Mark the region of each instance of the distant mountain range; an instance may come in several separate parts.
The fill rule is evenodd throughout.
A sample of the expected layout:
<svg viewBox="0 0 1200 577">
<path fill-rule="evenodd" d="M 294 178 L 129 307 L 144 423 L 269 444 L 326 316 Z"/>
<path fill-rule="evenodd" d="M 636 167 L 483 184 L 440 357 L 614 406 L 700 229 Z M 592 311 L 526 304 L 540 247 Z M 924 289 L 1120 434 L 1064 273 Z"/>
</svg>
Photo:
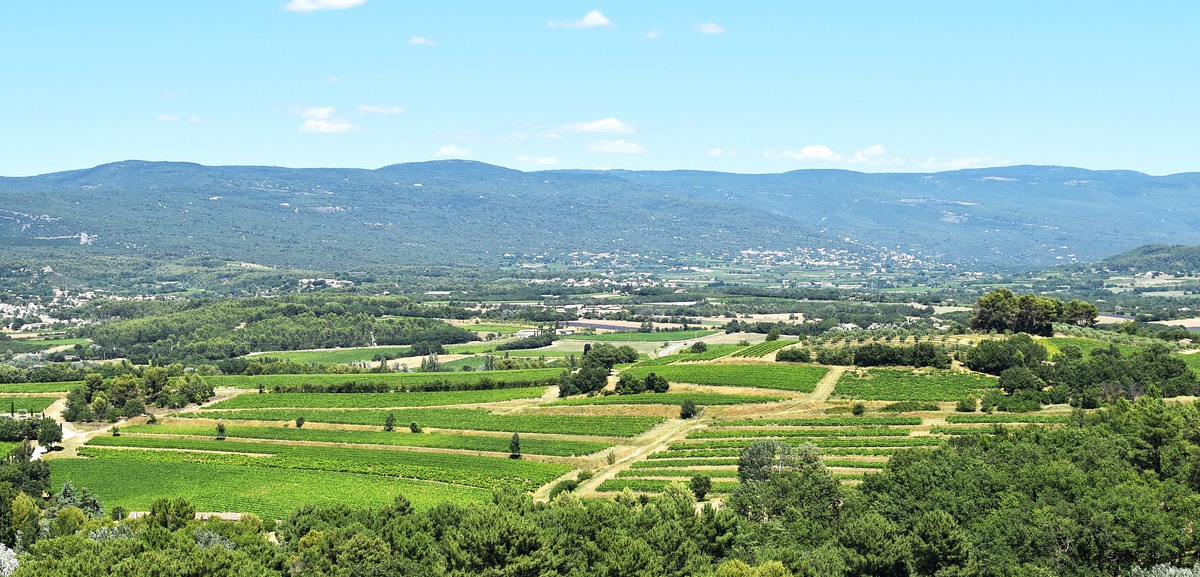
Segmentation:
<svg viewBox="0 0 1200 577">
<path fill-rule="evenodd" d="M 1095 260 L 1148 243 L 1200 244 L 1200 172 L 1157 177 L 1129 171 L 1094 171 L 1065 167 L 1019 166 L 922 174 L 869 174 L 838 170 L 802 170 L 779 174 L 753 175 L 695 171 L 566 170 L 523 172 L 471 161 L 443 161 L 392 165 L 375 170 L 229 166 L 211 167 L 188 163 L 124 161 L 88 169 L 0 180 L 0 245 L 89 244 L 141 254 L 198 255 L 301 268 L 333 269 L 381 264 L 439 264 L 490 265 L 509 261 L 516 255 L 621 252 L 668 256 L 733 254 L 740 250 L 847 249 L 863 252 L 894 250 L 967 266 L 1027 267 Z"/>
</svg>

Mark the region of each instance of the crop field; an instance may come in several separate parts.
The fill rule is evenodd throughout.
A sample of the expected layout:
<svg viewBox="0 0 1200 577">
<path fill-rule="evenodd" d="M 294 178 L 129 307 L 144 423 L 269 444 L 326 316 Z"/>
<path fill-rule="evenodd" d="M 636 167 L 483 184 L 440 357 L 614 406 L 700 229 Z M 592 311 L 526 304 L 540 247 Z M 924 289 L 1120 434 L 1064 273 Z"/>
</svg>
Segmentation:
<svg viewBox="0 0 1200 577">
<path fill-rule="evenodd" d="M 775 341 L 766 341 L 746 348 L 733 354 L 734 357 L 755 358 L 759 358 L 777 351 L 788 346 L 799 343 L 795 340 L 777 340 Z"/>
<path fill-rule="evenodd" d="M 474 385 L 486 378 L 496 382 L 524 382 L 537 383 L 554 381 L 561 373 L 562 369 L 529 369 L 525 370 L 452 372 L 408 373 L 316 374 L 293 374 L 248 376 L 242 375 L 225 375 L 205 377 L 206 381 L 216 387 L 229 387 L 255 389 L 261 386 L 270 391 L 276 386 L 295 387 L 307 384 L 322 385 L 333 385 L 350 382 L 363 383 L 384 383 L 400 389 L 409 388 L 417 389 L 424 385 L 440 382 L 446 382 L 461 385 Z"/>
<path fill-rule="evenodd" d="M 35 383 L 24 383 L 0 384 L 0 393 L 23 393 L 27 394 L 48 393 L 66 393 L 75 388 L 84 384 L 83 381 L 67 381 L 63 382 Z"/>
<path fill-rule="evenodd" d="M 0 398 L 0 414 L 7 414 L 18 413 L 22 411 L 29 413 L 39 413 L 43 412 L 53 403 L 59 399 L 52 397 L 8 397 L 4 398 Z"/>
<path fill-rule="evenodd" d="M 352 363 L 370 361 L 378 355 L 385 355 L 394 357 L 409 356 L 412 350 L 408 347 L 360 347 L 328 350 L 266 352 L 248 357 L 252 359 L 257 356 L 283 359 L 298 363 L 327 364 L 348 364 Z"/>
<path fill-rule="evenodd" d="M 394 414 L 398 426 L 414 422 L 423 428 L 533 433 L 540 433 L 629 437 L 642 433 L 662 421 L 660 417 L 628 416 L 583 416 L 579 415 L 522 413 L 518 414 L 494 414 L 480 409 L 401 409 L 392 411 L 375 409 L 351 410 L 321 409 L 247 409 L 231 411 L 202 411 L 178 414 L 179 417 L 203 418 L 228 420 L 282 421 L 291 422 L 300 417 L 312 422 L 382 426 L 389 413 Z"/>
<path fill-rule="evenodd" d="M 291 408 L 375 408 L 398 407 L 425 407 L 464 404 L 487 403 L 540 397 L 545 393 L 546 387 L 527 387 L 521 388 L 441 392 L 375 393 L 294 393 L 242 394 L 212 405 L 210 409 Z"/>
<path fill-rule="evenodd" d="M 463 329 L 480 333 L 494 333 L 502 335 L 510 335 L 522 330 L 536 328 L 531 326 L 524 326 L 500 324 L 492 324 L 479 323 L 473 324 L 456 325 Z"/>
<path fill-rule="evenodd" d="M 226 436 L 235 439 L 252 439 L 289 441 L 376 445 L 480 451 L 507 453 L 509 449 L 509 436 L 461 435 L 438 433 L 411 433 L 405 424 L 398 423 L 395 432 L 281 427 L 256 427 L 231 424 L 226 427 Z M 586 441 L 530 438 L 522 438 L 522 453 L 534 455 L 571 456 L 591 454 L 609 448 L 610 444 Z M 152 435 L 181 435 L 211 438 L 215 435 L 215 426 L 158 424 L 154 425 L 135 425 L 121 429 L 125 434 Z"/>
<path fill-rule="evenodd" d="M 95 459 L 59 459 L 49 461 L 55 492 L 67 481 L 78 487 L 88 487 L 107 507 L 120 506 L 132 511 L 146 511 L 153 500 L 162 497 L 182 497 L 196 506 L 198 511 L 227 511 L 250 512 L 267 519 L 284 519 L 300 506 L 308 503 L 328 505 L 342 503 L 352 507 L 379 507 L 392 502 L 396 496 L 403 495 L 418 509 L 427 509 L 440 502 L 451 501 L 462 503 L 483 502 L 491 498 L 491 490 L 458 485 L 338 472 L 294 470 L 282 474 L 277 470 L 210 463 L 165 462 L 99 458 Z"/>
<path fill-rule="evenodd" d="M 767 417 L 762 418 L 715 422 L 710 427 L 759 426 L 800 426 L 823 427 L 856 427 L 879 426 L 911 426 L 920 425 L 923 420 L 919 417 L 838 417 L 816 418 L 782 418 Z"/>
<path fill-rule="evenodd" d="M 671 482 L 681 482 L 686 485 L 687 478 L 676 481 L 641 479 L 611 479 L 604 482 L 597 489 L 602 492 L 619 492 L 626 488 L 636 492 L 662 492 Z M 718 494 L 731 493 L 739 484 L 735 481 L 730 482 L 712 482 L 711 493 Z"/>
<path fill-rule="evenodd" d="M 778 428 L 756 427 L 754 428 L 712 428 L 699 430 L 689 435 L 689 439 L 749 438 L 772 437 L 788 438 L 805 437 L 908 437 L 911 431 L 903 428 Z"/>
<path fill-rule="evenodd" d="M 1068 422 L 1070 417 L 1066 415 L 1033 415 L 1021 414 L 999 415 L 973 414 L 953 414 L 946 417 L 946 422 L 953 424 L 980 424 L 1003 423 L 1028 423 L 1055 424 Z"/>
<path fill-rule="evenodd" d="M 687 400 L 691 400 L 697 405 L 725 405 L 748 404 L 778 402 L 788 397 L 757 395 L 742 395 L 711 393 L 690 393 L 686 392 L 674 393 L 667 393 L 646 393 L 627 395 L 607 395 L 588 397 L 564 399 L 548 403 L 543 406 L 581 406 L 604 405 L 637 404 L 661 404 L 678 405 Z"/>
<path fill-rule="evenodd" d="M 567 465 L 518 459 L 457 454 L 378 449 L 290 445 L 260 442 L 124 435 L 119 437 L 102 436 L 91 439 L 80 451 L 80 456 L 144 461 L 209 463 L 281 469 L 330 471 L 427 480 L 485 488 L 490 488 L 500 484 L 512 484 L 531 490 L 554 479 L 571 468 Z M 170 451 L 149 449 L 179 449 Z"/>
<path fill-rule="evenodd" d="M 721 332 L 716 330 L 690 330 L 686 331 L 663 331 L 647 333 L 631 331 L 588 335 L 584 334 L 574 334 L 563 338 L 570 340 L 578 340 L 594 342 L 660 342 L 690 340 L 708 336 Z"/>
<path fill-rule="evenodd" d="M 714 345 L 708 345 L 708 349 L 702 353 L 693 353 L 687 352 L 677 353 L 661 357 L 652 358 L 638 363 L 637 366 L 659 366 L 682 362 L 693 362 L 710 360 L 714 360 L 737 352 L 745 347 L 734 344 L 716 344 Z"/>
<path fill-rule="evenodd" d="M 812 392 L 816 384 L 828 371 L 826 367 L 778 365 L 773 364 L 749 365 L 693 364 L 695 365 L 669 365 L 658 367 L 633 367 L 627 370 L 630 374 L 642 378 L 652 372 L 673 382 L 705 385 L 767 388 L 803 392 Z"/>
<path fill-rule="evenodd" d="M 1126 356 L 1142 349 L 1136 346 L 1114 343 L 1093 339 L 1078 337 L 1053 337 L 1044 339 L 1038 339 L 1038 342 L 1046 346 L 1051 355 L 1060 352 L 1063 346 L 1074 346 L 1079 348 L 1087 357 L 1093 349 L 1106 348 L 1111 345 L 1115 345 L 1122 354 Z"/>
<path fill-rule="evenodd" d="M 848 371 L 842 375 L 835 387 L 833 394 L 838 397 L 865 400 L 887 400 L 948 401 L 957 400 L 973 394 L 981 394 L 984 390 L 997 388 L 997 380 L 993 377 L 977 374 L 946 371 L 920 372 L 892 369 L 871 369 L 867 370 Z"/>
</svg>

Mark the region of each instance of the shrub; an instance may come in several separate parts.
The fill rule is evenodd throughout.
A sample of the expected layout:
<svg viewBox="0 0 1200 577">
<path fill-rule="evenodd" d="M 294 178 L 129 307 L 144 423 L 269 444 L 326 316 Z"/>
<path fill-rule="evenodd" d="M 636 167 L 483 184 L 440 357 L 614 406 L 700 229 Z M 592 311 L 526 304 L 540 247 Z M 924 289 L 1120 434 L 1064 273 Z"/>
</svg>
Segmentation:
<svg viewBox="0 0 1200 577">
<path fill-rule="evenodd" d="M 852 405 L 851 411 L 853 415 L 858 416 L 862 416 L 866 410 L 865 403 L 857 402 Z"/>
<path fill-rule="evenodd" d="M 697 413 L 695 403 L 691 399 L 687 399 L 681 404 L 680 417 L 683 419 L 690 419 L 695 417 Z"/>
</svg>

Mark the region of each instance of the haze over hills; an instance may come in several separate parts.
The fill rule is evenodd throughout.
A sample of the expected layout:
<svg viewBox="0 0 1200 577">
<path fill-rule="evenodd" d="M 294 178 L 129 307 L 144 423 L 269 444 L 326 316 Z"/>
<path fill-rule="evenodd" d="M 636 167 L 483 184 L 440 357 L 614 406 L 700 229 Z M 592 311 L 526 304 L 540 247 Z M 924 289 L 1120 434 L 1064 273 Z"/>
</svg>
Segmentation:
<svg viewBox="0 0 1200 577">
<path fill-rule="evenodd" d="M 0 245 L 89 244 L 138 253 L 196 254 L 276 265 L 329 269 L 382 264 L 497 264 L 514 255 L 625 251 L 666 256 L 733 253 L 746 249 L 846 248 L 866 252 L 889 249 L 968 266 L 1031 266 L 1095 260 L 1148 243 L 1200 244 L 1200 172 L 1157 177 L 1129 171 L 1094 171 L 1065 167 L 1019 166 L 922 174 L 872 174 L 838 170 L 808 170 L 759 175 L 688 171 L 567 170 L 524 172 L 471 161 L 442 161 L 391 165 L 378 169 L 300 169 L 242 166 L 211 167 L 188 163 L 125 161 L 79 170 L 18 178 L 0 178 Z"/>
</svg>

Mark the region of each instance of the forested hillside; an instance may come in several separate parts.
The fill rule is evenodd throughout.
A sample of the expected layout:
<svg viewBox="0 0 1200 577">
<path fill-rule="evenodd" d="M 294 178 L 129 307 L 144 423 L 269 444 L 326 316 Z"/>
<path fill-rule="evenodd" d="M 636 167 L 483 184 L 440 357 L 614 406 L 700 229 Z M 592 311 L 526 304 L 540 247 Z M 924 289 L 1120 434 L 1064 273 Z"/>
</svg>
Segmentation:
<svg viewBox="0 0 1200 577">
<path fill-rule="evenodd" d="M 1095 171 L 1058 167 L 1020 166 L 924 174 L 869 174 L 832 170 L 804 170 L 779 174 L 747 175 L 691 171 L 559 171 L 523 172 L 469 161 L 446 161 L 395 165 L 377 169 L 298 169 L 126 161 L 86 169 L 25 178 L 0 178 L 0 243 L 12 246 L 87 245 L 135 254 L 199 255 L 279 266 L 341 270 L 373 264 L 496 264 L 540 254 L 557 261 L 574 251 L 631 252 L 646 255 L 731 255 L 745 249 L 848 249 L 863 256 L 894 250 L 945 262 L 976 265 L 1041 265 L 1093 260 L 1151 242 L 1200 242 L 1200 174 L 1156 177 L 1128 171 Z"/>
</svg>

